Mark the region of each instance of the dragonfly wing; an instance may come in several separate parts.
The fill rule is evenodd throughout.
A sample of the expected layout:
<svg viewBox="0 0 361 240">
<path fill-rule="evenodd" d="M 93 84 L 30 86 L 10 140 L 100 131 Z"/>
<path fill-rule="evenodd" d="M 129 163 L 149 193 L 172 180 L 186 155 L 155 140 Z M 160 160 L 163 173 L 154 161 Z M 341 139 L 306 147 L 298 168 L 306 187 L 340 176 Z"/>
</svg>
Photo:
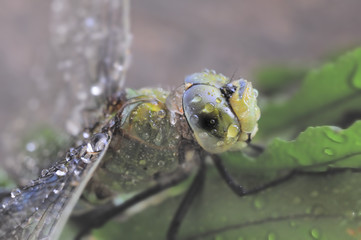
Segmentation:
<svg viewBox="0 0 361 240">
<path fill-rule="evenodd" d="M 12 192 L 10 197 L 3 200 L 0 211 L 0 239 L 57 239 L 59 236 L 71 212 L 87 184 L 108 148 L 111 138 L 111 131 L 108 132 L 95 134 L 89 141 L 76 148 L 73 148 L 68 151 L 65 158 L 57 163 L 52 167 L 43 171 L 41 177 L 22 189 L 17 189 Z"/>
</svg>

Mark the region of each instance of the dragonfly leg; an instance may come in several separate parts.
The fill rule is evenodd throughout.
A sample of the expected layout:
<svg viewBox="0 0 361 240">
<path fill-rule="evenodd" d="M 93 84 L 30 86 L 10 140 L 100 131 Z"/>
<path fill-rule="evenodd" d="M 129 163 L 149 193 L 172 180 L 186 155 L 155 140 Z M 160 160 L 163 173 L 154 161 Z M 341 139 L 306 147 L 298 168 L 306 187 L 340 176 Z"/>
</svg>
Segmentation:
<svg viewBox="0 0 361 240">
<path fill-rule="evenodd" d="M 75 239 L 80 239 L 88 234 L 92 229 L 100 227 L 116 216 L 138 203 L 167 189 L 178 184 L 184 180 L 189 176 L 189 173 L 181 168 L 179 170 L 173 173 L 171 177 L 164 181 L 160 181 L 155 185 L 140 193 L 134 196 L 120 205 L 116 206 L 109 204 L 103 207 L 98 208 L 87 213 L 72 218 L 76 224 L 80 225 L 80 230 Z"/>
<path fill-rule="evenodd" d="M 205 174 L 206 168 L 204 162 L 204 158 L 201 158 L 200 165 L 197 173 L 191 185 L 187 191 L 180 204 L 169 226 L 167 233 L 166 239 L 169 240 L 175 240 L 179 229 L 183 220 L 191 205 L 193 201 L 202 188 L 204 184 Z"/>
<path fill-rule="evenodd" d="M 221 176 L 228 186 L 236 195 L 241 196 L 255 194 L 264 190 L 268 188 L 273 187 L 286 181 L 294 177 L 299 176 L 321 176 L 340 173 L 348 171 L 353 172 L 361 172 L 361 169 L 353 168 L 329 168 L 324 171 L 316 172 L 318 171 L 309 171 L 300 169 L 296 169 L 290 170 L 290 172 L 280 177 L 254 188 L 247 190 L 236 181 L 227 170 L 223 164 L 221 158 L 217 155 L 211 155 L 212 159 L 216 168 Z"/>
</svg>

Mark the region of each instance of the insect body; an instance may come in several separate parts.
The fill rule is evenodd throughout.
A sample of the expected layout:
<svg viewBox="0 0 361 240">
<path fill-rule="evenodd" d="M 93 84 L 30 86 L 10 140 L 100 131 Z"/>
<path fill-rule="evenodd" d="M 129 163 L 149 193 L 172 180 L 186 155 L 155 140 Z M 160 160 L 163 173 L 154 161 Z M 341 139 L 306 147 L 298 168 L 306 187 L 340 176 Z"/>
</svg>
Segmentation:
<svg viewBox="0 0 361 240">
<path fill-rule="evenodd" d="M 170 93 L 160 89 L 125 90 L 125 94 L 110 111 L 105 113 L 104 120 L 94 127 L 94 134 L 84 143 L 69 150 L 64 158 L 49 169 L 43 171 L 40 178 L 24 188 L 13 191 L 10 197 L 3 200 L 0 212 L 0 234 L 3 238 L 34 239 L 48 237 L 52 239 L 58 235 L 79 197 L 89 181 L 86 191 L 88 195 L 94 193 L 98 199 L 108 198 L 116 194 L 159 186 L 164 189 L 181 180 L 195 166 L 204 164 L 202 159 L 198 162 L 185 158 L 185 151 L 188 146 L 199 152 L 218 153 L 230 150 L 237 150 L 243 148 L 256 132 L 260 113 L 256 102 L 257 92 L 250 83 L 243 79 L 231 81 L 224 76 L 213 71 L 206 71 L 188 76 L 184 85 Z"/>
<path fill-rule="evenodd" d="M 225 151 L 230 149 L 237 150 L 244 147 L 246 141 L 253 137 L 257 130 L 257 121 L 260 114 L 256 102 L 257 91 L 253 89 L 251 84 L 243 79 L 232 82 L 224 76 L 211 71 L 207 71 L 187 76 L 185 85 L 170 93 L 161 89 L 126 90 L 126 99 L 124 103 L 120 103 L 122 109 L 115 114 L 119 121 L 119 127 L 114 129 L 112 141 L 100 167 L 96 172 L 91 182 L 93 190 L 100 196 L 107 193 L 139 190 L 152 183 L 158 174 L 166 174 L 175 171 L 181 162 L 180 157 L 182 145 L 187 143 L 193 146 L 199 145 L 207 151 L 212 153 Z M 181 102 L 175 96 L 181 93 L 182 97 Z M 238 110 L 237 114 L 232 108 L 232 104 Z M 236 95 L 237 99 L 232 95 Z"/>
</svg>

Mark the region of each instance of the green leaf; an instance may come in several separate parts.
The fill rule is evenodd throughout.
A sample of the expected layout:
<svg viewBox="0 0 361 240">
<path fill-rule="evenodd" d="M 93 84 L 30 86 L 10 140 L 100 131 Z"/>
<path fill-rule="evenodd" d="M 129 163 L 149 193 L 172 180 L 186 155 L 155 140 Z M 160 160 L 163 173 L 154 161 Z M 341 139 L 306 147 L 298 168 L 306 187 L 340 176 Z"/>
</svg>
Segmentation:
<svg viewBox="0 0 361 240">
<path fill-rule="evenodd" d="M 317 167 L 317 170 L 324 170 L 328 167 L 340 167 L 344 168 L 351 167 L 361 167 L 361 121 L 357 121 L 347 129 L 343 130 L 339 128 L 327 126 L 317 127 L 311 127 L 301 134 L 294 141 L 287 141 L 279 139 L 274 139 L 264 152 L 257 157 L 252 157 L 237 153 L 226 153 L 221 156 L 234 167 L 239 166 L 241 172 L 251 172 L 257 171 L 261 172 L 265 170 L 270 171 L 288 170 L 298 168 L 313 168 Z"/>
<path fill-rule="evenodd" d="M 361 167 L 361 120 L 344 130 L 333 127 L 312 127 L 308 129 L 293 141 L 274 140 L 263 154 L 252 158 L 241 154 L 225 155 L 224 163 L 238 182 L 247 186 L 252 186 L 254 181 L 261 182 L 269 181 L 269 172 L 276 172 L 299 168 L 314 170 L 306 174 L 296 174 L 290 178 L 253 195 L 238 197 L 229 189 L 213 167 L 209 165 L 205 187 L 193 203 L 181 227 L 179 239 L 239 239 L 248 240 L 271 239 L 290 239 L 294 240 L 317 239 L 338 240 L 359 239 L 361 235 L 359 231 L 361 224 L 361 202 L 359 197 L 361 193 L 361 169 L 348 170 L 349 167 Z M 125 235 L 128 239 L 164 239 L 167 228 L 183 196 L 179 195 L 173 198 L 169 198 L 160 204 L 153 206 L 121 223 L 114 221 L 109 222 L 103 229 L 95 231 L 96 239 L 115 239 Z M 332 172 L 326 171 L 326 167 L 331 166 L 345 169 L 344 171 Z M 261 174 L 267 176 L 263 180 Z"/>
<path fill-rule="evenodd" d="M 283 98 L 270 102 L 261 108 L 262 111 L 259 123 L 259 136 L 268 137 L 278 135 L 282 132 L 294 133 L 304 129 L 308 126 L 327 125 L 339 123 L 345 121 L 344 116 L 351 113 L 361 112 L 360 101 L 361 103 L 361 47 L 342 56 L 334 63 L 328 63 L 318 70 L 313 71 L 308 74 L 298 92 L 288 99 Z"/>
</svg>

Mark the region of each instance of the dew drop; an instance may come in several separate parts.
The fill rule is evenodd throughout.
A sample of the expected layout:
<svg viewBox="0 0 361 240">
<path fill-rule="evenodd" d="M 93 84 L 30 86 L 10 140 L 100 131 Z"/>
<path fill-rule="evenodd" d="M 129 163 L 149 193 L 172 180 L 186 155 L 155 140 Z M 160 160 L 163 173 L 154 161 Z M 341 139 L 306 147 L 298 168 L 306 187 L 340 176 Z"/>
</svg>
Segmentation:
<svg viewBox="0 0 361 240">
<path fill-rule="evenodd" d="M 317 204 L 313 206 L 312 207 L 310 213 L 314 215 L 320 215 L 325 213 L 325 208 L 322 206 L 318 204 Z"/>
<path fill-rule="evenodd" d="M 45 177 L 49 172 L 49 170 L 47 169 L 43 169 L 41 172 L 41 177 Z"/>
<path fill-rule="evenodd" d="M 2 205 L 1 205 L 3 209 L 7 208 L 9 206 L 10 200 L 9 198 L 5 198 L 2 202 Z"/>
<path fill-rule="evenodd" d="M 60 193 L 60 192 L 63 188 L 65 185 L 65 183 L 61 183 L 57 188 L 53 189 L 53 193 L 56 194 Z"/>
<path fill-rule="evenodd" d="M 202 101 L 202 97 L 200 95 L 196 94 L 194 98 L 193 98 L 191 102 L 193 103 L 197 103 Z"/>
<path fill-rule="evenodd" d="M 290 221 L 289 223 L 291 227 L 296 227 L 296 225 L 297 225 L 295 221 Z"/>
<path fill-rule="evenodd" d="M 154 142 L 155 145 L 160 146 L 162 144 L 163 140 L 163 135 L 161 131 L 159 130 L 153 142 Z"/>
<path fill-rule="evenodd" d="M 255 199 L 253 203 L 253 206 L 258 210 L 262 209 L 264 206 L 264 204 L 262 200 L 260 199 Z"/>
<path fill-rule="evenodd" d="M 17 189 L 12 190 L 10 196 L 11 194 L 11 198 L 14 198 L 20 195 L 21 194 L 21 190 L 19 188 L 15 188 Z"/>
<path fill-rule="evenodd" d="M 213 103 L 206 103 L 204 107 L 203 112 L 208 113 L 210 113 L 214 111 L 215 107 Z"/>
<path fill-rule="evenodd" d="M 267 237 L 267 240 L 276 240 L 276 237 L 275 233 L 269 233 Z"/>
<path fill-rule="evenodd" d="M 101 133 L 96 133 L 92 138 L 90 142 L 91 146 L 91 147 L 93 151 L 87 151 L 90 152 L 99 152 L 103 150 L 108 143 L 108 138 L 107 134 Z M 88 146 L 87 147 L 88 149 Z"/>
<path fill-rule="evenodd" d="M 221 147 L 225 145 L 224 141 L 218 141 L 216 144 L 217 147 Z"/>
<path fill-rule="evenodd" d="M 321 235 L 320 231 L 318 229 L 314 228 L 310 230 L 310 234 L 313 239 L 320 239 Z"/>
<path fill-rule="evenodd" d="M 208 137 L 208 133 L 206 132 L 201 132 L 200 134 L 199 132 L 199 137 L 203 138 L 207 138 Z"/>
<path fill-rule="evenodd" d="M 328 131 L 325 133 L 328 138 L 334 142 L 339 143 L 343 143 L 345 141 L 345 137 L 338 132 L 335 132 L 340 130 L 337 128 L 329 131 Z"/>
<path fill-rule="evenodd" d="M 199 119 L 198 115 L 192 115 L 191 118 L 191 122 L 194 124 L 198 123 Z"/>
<path fill-rule="evenodd" d="M 326 155 L 332 156 L 334 154 L 333 150 L 329 148 L 326 148 L 323 150 Z"/>
<path fill-rule="evenodd" d="M 86 164 L 92 163 L 91 162 L 90 154 L 89 156 L 88 154 L 86 155 L 81 157 L 80 159 Z"/>
<path fill-rule="evenodd" d="M 159 118 L 164 118 L 166 115 L 166 111 L 162 109 L 158 111 L 157 114 Z"/>
<path fill-rule="evenodd" d="M 144 132 L 142 135 L 142 137 L 144 140 L 148 140 L 150 136 L 148 132 Z"/>
<path fill-rule="evenodd" d="M 159 167 L 163 167 L 165 164 L 165 162 L 163 161 L 159 161 L 158 164 Z"/>
<path fill-rule="evenodd" d="M 228 127 L 227 132 L 227 138 L 233 138 L 237 137 L 240 131 L 239 132 L 239 128 L 236 124 L 232 124 Z"/>
<path fill-rule="evenodd" d="M 57 171 L 55 173 L 56 175 L 61 177 L 66 175 L 66 174 L 68 171 L 67 167 L 63 164 L 62 164 L 58 166 L 57 167 Z"/>
</svg>

